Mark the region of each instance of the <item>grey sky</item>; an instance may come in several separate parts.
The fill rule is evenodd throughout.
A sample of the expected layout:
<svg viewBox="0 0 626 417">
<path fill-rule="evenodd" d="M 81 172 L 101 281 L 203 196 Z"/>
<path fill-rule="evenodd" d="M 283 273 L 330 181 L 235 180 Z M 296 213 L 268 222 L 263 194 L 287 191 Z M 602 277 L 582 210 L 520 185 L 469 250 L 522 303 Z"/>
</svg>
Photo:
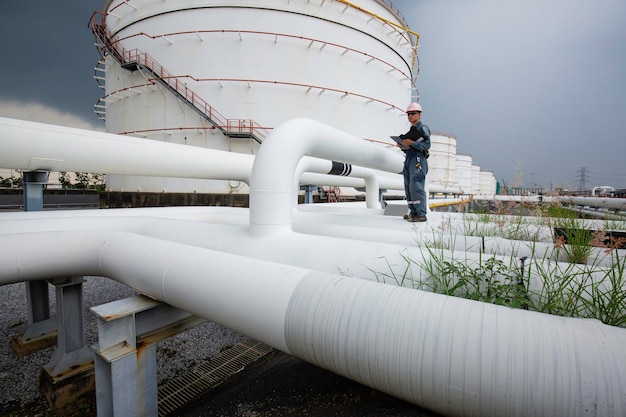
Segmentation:
<svg viewBox="0 0 626 417">
<path fill-rule="evenodd" d="M 622 128 L 626 99 L 626 3 L 622 0 L 526 0 L 522 2 L 494 0 L 398 0 L 393 3 L 401 10 L 412 29 L 421 34 L 419 53 L 421 69 L 417 84 L 424 109 L 423 120 L 433 129 L 456 134 L 458 152 L 472 155 L 473 163 L 511 185 L 515 180 L 517 170 L 522 173 L 524 185 L 565 186 L 578 189 L 584 167 L 587 188 L 602 184 L 626 189 L 626 136 Z M 521 170 L 516 168 L 521 160 Z"/>
<path fill-rule="evenodd" d="M 394 0 L 394 4 L 404 15 L 412 29 L 421 34 L 419 54 L 421 70 L 417 83 L 424 108 L 423 120 L 434 130 L 449 132 L 457 136 L 457 152 L 472 155 L 474 163 L 508 184 L 515 183 L 516 174 L 522 174 L 524 185 L 564 186 L 577 189 L 584 167 L 587 188 L 602 184 L 626 189 L 626 137 L 621 128 L 622 114 L 626 109 L 626 3 L 622 0 L 528 0 L 521 2 L 494 0 Z M 102 95 L 93 78 L 93 68 L 99 57 L 87 24 L 92 12 L 103 8 L 106 0 L 1 0 L 0 5 L 0 51 L 3 63 L 0 67 L 0 115 L 36 119 L 47 122 L 102 129 L 104 124 L 93 114 L 93 104 Z"/>
</svg>

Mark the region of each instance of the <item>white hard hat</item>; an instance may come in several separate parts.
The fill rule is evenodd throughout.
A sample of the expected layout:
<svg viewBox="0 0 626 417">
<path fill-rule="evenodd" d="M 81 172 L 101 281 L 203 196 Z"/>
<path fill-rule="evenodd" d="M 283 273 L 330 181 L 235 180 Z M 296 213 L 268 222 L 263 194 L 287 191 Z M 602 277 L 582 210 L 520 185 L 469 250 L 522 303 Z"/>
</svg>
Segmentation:
<svg viewBox="0 0 626 417">
<path fill-rule="evenodd" d="M 415 111 L 423 112 L 422 111 L 422 107 L 419 103 L 413 102 L 408 105 L 406 112 Z"/>
</svg>

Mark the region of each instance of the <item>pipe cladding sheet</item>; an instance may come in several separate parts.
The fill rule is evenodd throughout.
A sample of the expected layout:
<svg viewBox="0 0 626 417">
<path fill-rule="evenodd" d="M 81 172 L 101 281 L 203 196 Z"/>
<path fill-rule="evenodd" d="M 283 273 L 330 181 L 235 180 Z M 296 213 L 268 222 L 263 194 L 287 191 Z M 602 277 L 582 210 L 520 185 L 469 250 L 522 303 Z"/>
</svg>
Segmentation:
<svg viewBox="0 0 626 417">
<path fill-rule="evenodd" d="M 447 416 L 626 416 L 626 394 L 620 390 L 626 377 L 626 330 L 605 325 L 596 320 L 565 318 L 451 297 L 344 276 L 309 274 L 297 285 L 287 310 L 286 341 L 293 355 L 351 379 Z"/>
</svg>

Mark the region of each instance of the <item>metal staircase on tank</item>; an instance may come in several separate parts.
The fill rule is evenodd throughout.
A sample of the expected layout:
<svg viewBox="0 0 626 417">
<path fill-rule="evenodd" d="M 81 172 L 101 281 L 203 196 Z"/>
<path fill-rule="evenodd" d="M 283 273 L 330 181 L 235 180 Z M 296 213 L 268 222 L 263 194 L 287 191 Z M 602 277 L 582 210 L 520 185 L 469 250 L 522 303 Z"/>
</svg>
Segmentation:
<svg viewBox="0 0 626 417">
<path fill-rule="evenodd" d="M 260 144 L 267 135 L 268 129 L 261 126 L 252 119 L 227 119 L 197 94 L 187 87 L 186 83 L 180 81 L 180 78 L 194 78 L 189 76 L 182 77 L 173 75 L 148 54 L 137 49 L 128 51 L 111 41 L 110 35 L 103 20 L 98 22 L 97 16 L 103 17 L 101 13 L 97 12 L 92 15 L 89 26 L 96 38 L 97 45 L 103 56 L 94 69 L 94 77 L 100 88 L 105 89 L 105 75 L 106 69 L 104 59 L 107 54 L 111 56 L 119 63 L 121 67 L 132 72 L 141 70 L 150 74 L 149 82 L 156 81 L 165 86 L 180 99 L 197 112 L 213 126 L 221 131 L 229 138 L 251 138 Z M 94 107 L 94 111 L 100 119 L 105 120 L 106 116 L 106 98 L 100 98 Z"/>
<path fill-rule="evenodd" d="M 105 59 L 101 58 L 98 62 L 94 68 L 94 78 L 99 88 L 106 92 L 105 86 L 106 78 L 105 79 L 106 72 L 106 68 Z M 106 105 L 107 99 L 104 97 L 100 97 L 94 106 L 94 111 L 100 120 L 106 120 Z"/>
</svg>

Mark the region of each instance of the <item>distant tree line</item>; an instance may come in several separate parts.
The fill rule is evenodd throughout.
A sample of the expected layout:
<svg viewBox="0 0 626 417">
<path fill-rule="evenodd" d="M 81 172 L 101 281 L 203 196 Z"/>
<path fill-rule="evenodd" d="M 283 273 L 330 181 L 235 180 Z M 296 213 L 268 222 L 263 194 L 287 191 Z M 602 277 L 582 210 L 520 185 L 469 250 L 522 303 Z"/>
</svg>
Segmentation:
<svg viewBox="0 0 626 417">
<path fill-rule="evenodd" d="M 58 173 L 58 180 L 51 180 L 47 185 L 59 185 L 63 189 L 93 190 L 102 191 L 105 187 L 106 175 L 97 173 L 71 172 L 62 171 Z M 23 178 L 21 170 L 14 170 L 18 175 L 13 174 L 13 170 L 11 176 L 5 177 L 0 176 L 0 188 L 22 189 L 23 185 Z M 51 177 L 57 177 L 57 175 L 51 175 Z"/>
</svg>

